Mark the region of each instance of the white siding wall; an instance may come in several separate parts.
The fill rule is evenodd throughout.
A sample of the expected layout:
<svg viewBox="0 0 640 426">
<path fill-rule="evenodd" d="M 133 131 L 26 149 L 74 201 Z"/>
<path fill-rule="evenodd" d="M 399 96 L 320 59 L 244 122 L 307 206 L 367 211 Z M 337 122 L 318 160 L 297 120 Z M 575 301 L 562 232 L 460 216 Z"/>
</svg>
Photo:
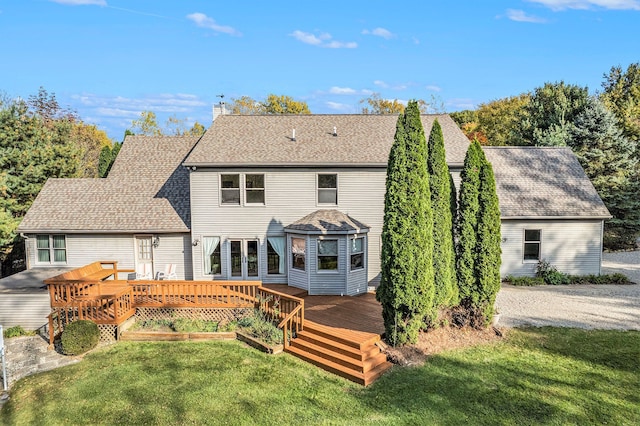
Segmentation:
<svg viewBox="0 0 640 426">
<path fill-rule="evenodd" d="M 135 235 L 126 234 L 66 234 L 67 262 L 66 266 L 73 267 L 79 267 L 99 260 L 113 260 L 118 261 L 118 269 L 135 269 Z M 191 240 L 189 234 L 160 234 L 160 243 L 158 247 L 153 249 L 154 273 L 164 270 L 166 263 L 177 263 L 177 273 L 178 279 L 192 279 Z M 36 258 L 36 235 L 30 235 L 27 244 L 27 253 L 30 268 L 36 268 L 47 267 L 52 265 L 37 263 Z"/>
<path fill-rule="evenodd" d="M 502 247 L 502 256 L 501 275 L 526 276 L 534 276 L 537 262 L 523 260 L 524 240 L 524 229 L 538 229 L 542 230 L 541 243 L 541 258 L 547 260 L 560 271 L 574 275 L 600 274 L 601 255 L 602 251 L 601 240 L 602 220 L 557 220 L 533 221 L 503 220 L 501 225 Z"/>
<path fill-rule="evenodd" d="M 368 260 L 370 281 L 378 279 L 380 267 L 379 250 L 379 239 L 382 229 L 386 172 L 384 168 L 360 170 L 321 169 L 321 173 L 338 173 L 338 206 L 318 205 L 316 201 L 316 177 L 318 169 L 284 169 L 263 170 L 226 170 L 221 173 L 265 173 L 266 201 L 265 206 L 220 206 L 219 201 L 219 171 L 199 169 L 191 174 L 192 234 L 194 238 L 201 238 L 205 236 L 220 236 L 224 242 L 232 238 L 259 239 L 261 246 L 260 259 L 263 265 L 267 262 L 265 242 L 267 235 L 284 235 L 284 227 L 319 209 L 337 209 L 370 226 Z M 193 263 L 194 279 L 208 279 L 202 273 L 202 244 L 193 251 Z M 266 275 L 263 268 L 261 279 L 265 282 L 287 282 L 287 278 L 272 279 Z M 223 265 L 229 252 L 228 246 L 222 245 Z M 223 270 L 223 277 L 227 279 L 227 271 Z M 290 284 L 295 285 L 292 281 L 289 276 Z"/>
</svg>

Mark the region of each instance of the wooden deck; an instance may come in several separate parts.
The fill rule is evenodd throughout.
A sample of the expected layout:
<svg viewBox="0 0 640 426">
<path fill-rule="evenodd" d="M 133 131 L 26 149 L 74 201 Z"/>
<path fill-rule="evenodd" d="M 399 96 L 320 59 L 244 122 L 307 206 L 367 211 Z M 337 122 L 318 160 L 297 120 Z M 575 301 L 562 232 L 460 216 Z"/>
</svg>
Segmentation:
<svg viewBox="0 0 640 426">
<path fill-rule="evenodd" d="M 306 291 L 286 285 L 262 285 L 265 287 L 283 293 L 302 298 L 305 302 L 305 319 L 327 326 L 341 329 L 380 335 L 385 331 L 382 317 L 382 306 L 377 302 L 373 293 L 367 293 L 357 296 L 309 296 Z"/>
</svg>

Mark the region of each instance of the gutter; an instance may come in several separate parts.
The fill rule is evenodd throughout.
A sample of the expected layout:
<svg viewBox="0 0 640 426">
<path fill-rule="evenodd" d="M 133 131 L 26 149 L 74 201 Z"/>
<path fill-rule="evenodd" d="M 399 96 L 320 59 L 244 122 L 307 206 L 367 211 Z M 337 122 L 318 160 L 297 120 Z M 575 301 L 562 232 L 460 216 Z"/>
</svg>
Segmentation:
<svg viewBox="0 0 640 426">
<path fill-rule="evenodd" d="M 605 220 L 614 217 L 610 215 L 605 216 L 601 215 L 602 216 L 501 216 L 501 220 L 587 220 L 585 219 L 594 220 Z"/>
</svg>

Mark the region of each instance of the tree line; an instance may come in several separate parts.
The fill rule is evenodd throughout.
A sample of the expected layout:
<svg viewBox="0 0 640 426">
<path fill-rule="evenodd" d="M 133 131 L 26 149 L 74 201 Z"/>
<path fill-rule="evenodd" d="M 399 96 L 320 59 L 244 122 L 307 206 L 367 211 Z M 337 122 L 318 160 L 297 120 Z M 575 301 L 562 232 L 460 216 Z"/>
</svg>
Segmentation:
<svg viewBox="0 0 640 426">
<path fill-rule="evenodd" d="M 492 318 L 495 299 L 500 286 L 501 249 L 500 244 L 500 212 L 492 167 L 477 141 L 472 142 L 467 151 L 461 176 L 459 204 L 445 157 L 444 139 L 439 122 L 435 119 L 427 142 L 421 120 L 418 101 L 411 101 L 399 116 L 387 168 L 381 260 L 381 281 L 375 296 L 381 302 L 387 339 L 393 346 L 416 342 L 420 330 L 438 326 L 449 318 L 458 325 L 485 326 Z"/>
<path fill-rule="evenodd" d="M 605 246 L 613 248 L 633 246 L 635 236 L 640 230 L 640 199 L 637 195 L 640 191 L 640 63 L 633 63 L 626 68 L 612 67 L 604 77 L 601 92 L 589 95 L 588 88 L 562 82 L 546 83 L 530 92 L 481 104 L 477 109 L 451 113 L 451 117 L 458 123 L 470 140 L 477 140 L 483 145 L 552 146 L 568 146 L 573 151 L 613 217 L 605 226 Z"/>
</svg>

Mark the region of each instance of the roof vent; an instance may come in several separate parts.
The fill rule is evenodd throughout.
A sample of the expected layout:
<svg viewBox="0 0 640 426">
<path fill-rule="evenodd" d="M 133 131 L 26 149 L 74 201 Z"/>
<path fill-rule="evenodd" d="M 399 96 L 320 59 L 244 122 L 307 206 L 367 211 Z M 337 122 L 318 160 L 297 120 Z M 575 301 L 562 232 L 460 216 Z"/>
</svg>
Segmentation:
<svg viewBox="0 0 640 426">
<path fill-rule="evenodd" d="M 296 128 L 292 129 L 292 136 L 291 140 L 294 141 L 296 141 L 296 133 L 295 129 Z"/>
<path fill-rule="evenodd" d="M 333 128 L 333 136 L 336 137 L 337 137 L 338 133 L 337 135 L 337 128 L 335 125 Z"/>
</svg>

